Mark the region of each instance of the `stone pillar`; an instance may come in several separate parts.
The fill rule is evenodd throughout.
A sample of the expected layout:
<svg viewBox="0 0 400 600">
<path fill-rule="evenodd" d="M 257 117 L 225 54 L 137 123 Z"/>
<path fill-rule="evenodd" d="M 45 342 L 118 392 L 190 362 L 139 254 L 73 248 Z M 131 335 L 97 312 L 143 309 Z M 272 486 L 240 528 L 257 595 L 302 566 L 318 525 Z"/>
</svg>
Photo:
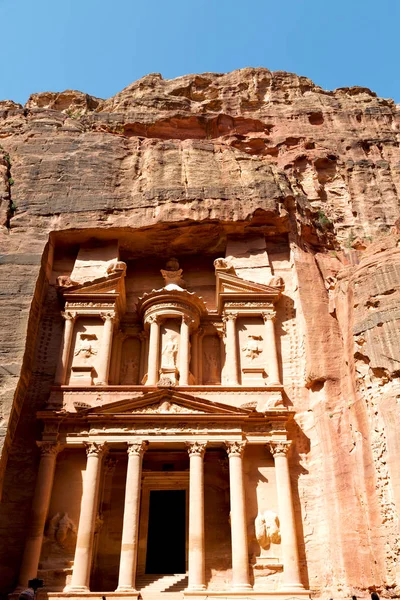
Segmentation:
<svg viewBox="0 0 400 600">
<path fill-rule="evenodd" d="M 191 322 L 190 318 L 184 315 L 182 318 L 180 330 L 180 341 L 179 364 L 179 386 L 185 385 L 184 386 L 188 385 L 189 381 L 189 356 L 190 352 L 189 346 L 190 342 L 189 337 L 189 326 Z"/>
<path fill-rule="evenodd" d="M 198 352 L 199 346 L 199 333 L 197 329 L 192 335 L 191 342 L 192 340 L 191 353 L 191 358 L 192 372 L 196 385 L 200 384 L 199 383 L 199 370 L 198 372 L 199 360 Z"/>
<path fill-rule="evenodd" d="M 237 313 L 227 313 L 223 318 L 226 327 L 225 344 L 226 359 L 225 363 L 226 385 L 238 385 L 238 359 L 237 342 L 236 325 Z"/>
<path fill-rule="evenodd" d="M 41 552 L 45 523 L 48 514 L 53 484 L 57 455 L 63 448 L 60 444 L 52 442 L 37 442 L 41 452 L 41 456 L 31 510 L 25 547 L 20 569 L 17 589 L 26 588 L 29 580 L 37 577 L 37 573 Z"/>
<path fill-rule="evenodd" d="M 146 365 L 147 357 L 147 350 L 148 336 L 147 332 L 142 332 L 138 335 L 141 343 L 140 352 L 140 363 L 139 380 L 139 384 L 141 384 L 145 375 L 147 371 L 147 363 Z"/>
<path fill-rule="evenodd" d="M 197 442 L 186 442 L 190 459 L 190 478 L 189 501 L 189 578 L 188 589 L 192 591 L 206 590 L 205 569 L 205 544 L 204 521 L 204 455 L 207 443 Z"/>
<path fill-rule="evenodd" d="M 146 385 L 150 385 L 153 386 L 157 384 L 159 376 L 159 353 L 160 331 L 160 324 L 158 318 L 155 316 L 150 316 L 148 319 L 150 326 L 149 353 L 148 351 L 148 375 Z"/>
<path fill-rule="evenodd" d="M 229 459 L 230 497 L 231 540 L 232 548 L 232 587 L 238 591 L 251 589 L 249 578 L 249 566 L 246 513 L 242 458 L 246 442 L 244 441 L 225 442 Z"/>
<path fill-rule="evenodd" d="M 120 559 L 119 578 L 117 592 L 135 592 L 138 540 L 141 485 L 142 459 L 147 446 L 149 442 L 143 441 L 128 443 L 128 461 L 125 496 L 121 552 Z"/>
<path fill-rule="evenodd" d="M 104 322 L 103 332 L 100 350 L 100 354 L 97 368 L 98 374 L 98 378 L 97 385 L 108 385 L 108 379 L 111 355 L 115 314 L 111 312 L 109 313 L 102 313 L 100 315 Z"/>
<path fill-rule="evenodd" d="M 278 505 L 281 536 L 281 541 L 283 568 L 283 577 L 282 586 L 286 590 L 294 590 L 304 589 L 301 582 L 296 530 L 289 469 L 287 454 L 291 444 L 291 441 L 271 441 L 267 446 L 270 450 L 274 458 Z"/>
<path fill-rule="evenodd" d="M 74 325 L 76 318 L 76 312 L 66 311 L 61 313 L 61 314 L 65 321 L 59 359 L 56 372 L 55 381 L 56 385 L 64 385 L 66 381 L 68 367 L 73 335 Z"/>
<path fill-rule="evenodd" d="M 264 348 L 267 364 L 266 369 L 269 379 L 269 384 L 276 384 L 280 385 L 280 378 L 278 358 L 275 334 L 274 322 L 276 315 L 276 311 L 268 312 L 262 313 L 262 315 L 264 322 L 265 333 Z"/>
<path fill-rule="evenodd" d="M 92 557 L 95 523 L 98 507 L 98 499 L 100 478 L 102 459 L 107 451 L 107 443 L 98 443 L 90 442 L 85 444 L 87 455 L 87 465 L 84 477 L 80 516 L 78 530 L 71 584 L 65 591 L 72 592 L 89 592 L 89 585 Z"/>
</svg>

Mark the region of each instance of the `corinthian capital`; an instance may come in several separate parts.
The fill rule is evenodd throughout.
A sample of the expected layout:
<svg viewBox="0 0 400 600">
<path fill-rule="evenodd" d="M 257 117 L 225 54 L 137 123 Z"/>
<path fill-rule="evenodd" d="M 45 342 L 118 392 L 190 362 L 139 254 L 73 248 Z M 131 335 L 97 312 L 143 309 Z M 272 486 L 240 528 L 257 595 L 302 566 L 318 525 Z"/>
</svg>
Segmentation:
<svg viewBox="0 0 400 600">
<path fill-rule="evenodd" d="M 269 442 L 266 446 L 274 457 L 279 456 L 286 456 L 289 450 L 292 443 L 291 441 L 287 440 L 283 440 L 281 441 L 273 441 Z"/>
<path fill-rule="evenodd" d="M 222 317 L 222 321 L 225 323 L 228 321 L 236 321 L 236 320 L 238 316 L 238 312 L 236 311 L 232 312 L 230 312 L 223 315 Z"/>
<path fill-rule="evenodd" d="M 115 313 L 113 312 L 102 312 L 101 311 L 100 316 L 104 322 L 109 321 L 114 321 L 115 319 Z"/>
<path fill-rule="evenodd" d="M 186 442 L 186 446 L 188 451 L 189 456 L 199 456 L 203 457 L 206 449 L 207 443 L 208 442 L 200 442 L 196 441 L 194 442 Z"/>
<path fill-rule="evenodd" d="M 84 442 L 84 445 L 86 449 L 87 456 L 97 456 L 100 458 L 108 452 L 108 444 L 105 442 L 100 443 L 96 442 Z"/>
<path fill-rule="evenodd" d="M 245 441 L 226 441 L 225 444 L 227 452 L 229 458 L 234 456 L 241 457 L 242 457 L 247 441 L 243 440 Z"/>
<path fill-rule="evenodd" d="M 136 441 L 132 442 L 128 442 L 128 447 L 127 451 L 129 456 L 137 455 L 138 456 L 143 456 L 143 455 L 146 450 L 148 446 L 148 441 Z"/>
<path fill-rule="evenodd" d="M 270 320 L 274 321 L 276 317 L 276 311 L 274 310 L 273 310 L 266 312 L 262 312 L 261 315 L 264 321 L 265 322 Z"/>
<path fill-rule="evenodd" d="M 57 442 L 41 441 L 37 441 L 36 443 L 40 450 L 42 456 L 49 455 L 56 455 L 61 451 L 63 450 L 64 446 L 61 444 Z"/>
<path fill-rule="evenodd" d="M 61 316 L 67 321 L 75 321 L 77 314 L 75 311 L 63 311 L 62 313 L 61 311 Z"/>
</svg>

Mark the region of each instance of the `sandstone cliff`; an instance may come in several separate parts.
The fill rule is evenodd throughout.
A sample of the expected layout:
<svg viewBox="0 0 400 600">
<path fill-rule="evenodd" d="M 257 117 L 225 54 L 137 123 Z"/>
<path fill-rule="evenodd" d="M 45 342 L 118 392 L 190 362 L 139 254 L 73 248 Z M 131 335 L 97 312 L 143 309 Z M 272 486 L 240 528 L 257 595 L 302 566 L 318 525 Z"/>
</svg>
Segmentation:
<svg viewBox="0 0 400 600">
<path fill-rule="evenodd" d="M 148 238 L 160 254 L 165 243 L 200 251 L 207 244 L 216 246 L 226 233 L 262 231 L 266 236 L 289 236 L 292 288 L 296 329 L 286 383 L 287 393 L 297 412 L 294 435 L 298 454 L 293 462 L 305 545 L 301 550 L 305 575 L 315 596 L 361 595 L 374 587 L 386 595 L 397 595 L 400 589 L 400 537 L 398 528 L 400 501 L 398 404 L 400 396 L 400 330 L 399 326 L 400 250 L 399 205 L 400 185 L 399 110 L 391 100 L 380 99 L 368 89 L 356 87 L 326 92 L 306 78 L 287 73 L 248 68 L 227 74 L 190 75 L 166 82 L 159 74 L 148 75 L 106 101 L 73 91 L 32 95 L 24 107 L 9 101 L 0 102 L 1 331 L 0 340 L 2 475 L 4 479 L 0 537 L 10 540 L 0 552 L 1 592 L 9 591 L 15 577 L 37 465 L 34 443 L 38 433 L 33 416 L 45 400 L 55 373 L 47 357 L 56 353 L 61 333 L 52 329 L 53 314 L 42 309 L 45 297 L 55 293 L 49 282 L 55 243 L 72 245 L 91 237 L 127 237 L 134 227 L 138 248 L 145 250 Z"/>
</svg>

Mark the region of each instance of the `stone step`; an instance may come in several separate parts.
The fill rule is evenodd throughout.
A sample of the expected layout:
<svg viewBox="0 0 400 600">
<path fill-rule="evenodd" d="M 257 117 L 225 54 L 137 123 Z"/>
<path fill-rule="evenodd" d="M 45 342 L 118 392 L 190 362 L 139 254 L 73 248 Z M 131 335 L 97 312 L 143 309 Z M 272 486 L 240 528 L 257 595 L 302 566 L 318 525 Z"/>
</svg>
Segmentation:
<svg viewBox="0 0 400 600">
<path fill-rule="evenodd" d="M 187 574 L 182 574 L 168 575 L 142 575 L 137 578 L 136 586 L 144 600 L 153 600 L 153 598 L 160 597 L 160 595 L 165 596 L 166 600 L 181 600 L 183 597 L 183 590 L 188 586 L 188 579 Z"/>
</svg>

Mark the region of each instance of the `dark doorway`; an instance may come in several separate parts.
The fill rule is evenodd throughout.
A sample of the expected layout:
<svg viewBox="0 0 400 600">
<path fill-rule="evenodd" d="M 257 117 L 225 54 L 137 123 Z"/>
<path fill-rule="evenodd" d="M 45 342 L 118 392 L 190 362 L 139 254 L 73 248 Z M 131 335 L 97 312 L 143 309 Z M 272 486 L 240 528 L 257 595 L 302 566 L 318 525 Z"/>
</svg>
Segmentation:
<svg viewBox="0 0 400 600">
<path fill-rule="evenodd" d="M 186 505 L 185 490 L 165 490 L 161 491 L 150 491 L 149 518 L 146 563 L 146 574 L 174 574 L 186 572 L 185 560 L 186 532 Z"/>
</svg>

